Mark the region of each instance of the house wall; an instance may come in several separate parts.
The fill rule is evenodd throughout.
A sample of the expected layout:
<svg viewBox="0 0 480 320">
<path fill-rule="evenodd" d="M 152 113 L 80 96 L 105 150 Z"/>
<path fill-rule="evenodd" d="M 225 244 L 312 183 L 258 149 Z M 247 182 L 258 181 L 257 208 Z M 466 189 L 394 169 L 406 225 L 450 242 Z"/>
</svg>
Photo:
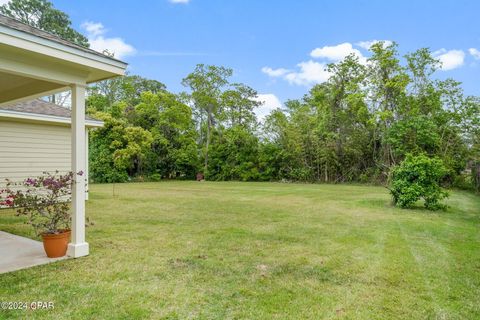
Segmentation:
<svg viewBox="0 0 480 320">
<path fill-rule="evenodd" d="M 0 119 L 0 188 L 5 187 L 5 178 L 18 182 L 30 177 L 36 177 L 46 171 L 53 173 L 57 170 L 61 173 L 69 172 L 71 167 L 71 136 L 70 127 L 40 123 L 31 123 Z"/>
</svg>

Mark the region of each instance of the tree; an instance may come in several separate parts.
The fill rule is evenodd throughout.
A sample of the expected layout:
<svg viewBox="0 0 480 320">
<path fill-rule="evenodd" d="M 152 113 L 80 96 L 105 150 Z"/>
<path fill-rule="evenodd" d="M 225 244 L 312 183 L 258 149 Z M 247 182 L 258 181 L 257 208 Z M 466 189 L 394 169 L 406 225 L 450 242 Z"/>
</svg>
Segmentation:
<svg viewBox="0 0 480 320">
<path fill-rule="evenodd" d="M 95 150 L 95 162 L 106 172 L 123 174 L 119 177 L 134 178 L 139 176 L 174 179 L 194 177 L 201 166 L 208 179 L 223 180 L 283 180 L 336 183 L 355 181 L 385 184 L 390 173 L 399 163 L 403 163 L 409 153 L 413 157 L 423 156 L 441 161 L 446 173 L 442 180 L 443 184 L 466 188 L 469 182 L 479 184 L 480 140 L 480 98 L 464 95 L 460 83 L 452 79 L 437 80 L 433 77 L 440 64 L 427 49 L 421 48 L 400 58 L 395 44 L 376 43 L 372 48 L 371 59 L 365 64 L 352 54 L 341 61 L 327 66 L 330 76 L 328 80 L 312 87 L 303 98 L 287 101 L 282 109 L 274 110 L 260 125 L 253 112 L 259 106 L 256 90 L 244 84 L 230 82 L 232 70 L 224 67 L 200 65 L 181 82 L 190 89 L 188 93 L 172 94 L 160 82 L 135 76 L 130 76 L 104 83 L 91 89 L 88 98 L 88 111 L 94 114 L 103 112 L 111 118 L 105 123 L 112 126 L 111 136 L 100 130 L 91 144 Z M 136 131 L 131 128 L 140 128 L 151 135 L 152 142 L 132 157 L 126 142 L 127 130 L 147 138 L 143 131 Z M 435 206 L 434 201 L 429 198 L 428 205 Z M 139 145 L 139 141 L 133 141 L 131 145 Z M 465 175 L 472 168 L 472 176 Z"/>
<path fill-rule="evenodd" d="M 166 90 L 166 86 L 161 82 L 144 78 L 136 75 L 126 75 L 128 76 L 119 77 L 99 82 L 92 86 L 88 87 L 88 91 L 87 106 L 94 108 L 94 111 L 108 111 L 116 102 L 124 102 L 128 107 L 132 107 L 139 103 L 141 95 L 144 92 L 158 93 Z"/>
<path fill-rule="evenodd" d="M 103 170 L 99 172 L 92 168 L 92 176 L 96 177 L 97 181 L 120 181 L 136 177 L 158 180 L 162 178 L 193 178 L 198 170 L 197 135 L 192 117 L 192 109 L 183 103 L 176 95 L 163 90 L 156 92 L 139 90 L 138 104 L 130 106 L 124 101 L 114 101 L 112 107 L 106 108 L 107 103 L 101 94 L 93 95 L 89 98 L 89 113 L 97 118 L 104 119 L 105 127 L 92 133 L 91 149 L 93 165 Z M 120 91 L 119 97 L 130 97 Z M 132 104 L 136 99 L 127 102 Z"/>
<path fill-rule="evenodd" d="M 350 181 L 356 179 L 359 175 L 368 165 L 369 154 L 366 147 L 370 138 L 369 111 L 364 101 L 365 95 L 362 89 L 362 83 L 365 77 L 365 69 L 355 56 L 351 55 L 338 64 L 329 65 L 328 70 L 332 75 L 327 82 L 314 86 L 302 100 L 287 101 L 285 111 L 275 111 L 272 116 L 267 118 L 265 129 L 269 131 L 270 141 L 280 144 L 282 151 L 282 158 L 285 162 L 281 171 L 284 178 L 296 180 L 334 182 Z"/>
<path fill-rule="evenodd" d="M 379 42 L 371 46 L 372 56 L 368 59 L 369 63 L 367 82 L 369 107 L 374 113 L 376 127 L 374 134 L 374 153 L 377 163 L 379 160 L 386 176 L 391 165 L 395 163 L 391 146 L 386 139 L 386 134 L 393 122 L 399 118 L 399 113 L 405 103 L 406 88 L 410 80 L 408 76 L 405 72 L 405 68 L 401 66 L 398 57 L 396 42 L 388 45 L 383 42 Z"/>
<path fill-rule="evenodd" d="M 222 120 L 226 121 L 226 125 L 232 127 L 237 125 L 252 130 L 254 130 L 257 124 L 256 115 L 255 117 L 254 109 L 260 106 L 263 103 L 255 99 L 258 95 L 257 91 L 247 85 L 239 83 L 234 83 L 231 88 L 224 91 L 221 96 L 223 108 Z"/>
<path fill-rule="evenodd" d="M 143 162 L 146 153 L 150 148 L 153 141 L 152 133 L 140 127 L 134 127 L 130 126 L 125 128 L 125 132 L 119 141 L 114 141 L 115 150 L 113 154 L 115 166 L 120 169 L 127 170 L 130 176 L 140 173 L 141 174 L 144 166 Z"/>
<path fill-rule="evenodd" d="M 258 170 L 258 138 L 246 128 L 240 125 L 235 125 L 224 130 L 221 135 L 217 133 L 213 138 L 210 160 L 209 175 L 212 180 L 234 180 L 247 181 L 258 180 L 259 171 Z"/>
<path fill-rule="evenodd" d="M 130 118 L 132 123 L 145 129 L 152 133 L 153 139 L 152 147 L 149 153 L 150 165 L 149 171 L 165 178 L 182 178 L 186 177 L 193 178 L 198 168 L 198 158 L 196 141 L 197 135 L 192 117 L 192 112 L 191 108 L 180 101 L 176 95 L 166 92 L 162 92 L 157 94 L 147 91 L 141 94 L 141 102 L 134 109 Z"/>
<path fill-rule="evenodd" d="M 195 106 L 199 110 L 200 116 L 200 131 L 206 120 L 206 133 L 204 157 L 204 174 L 208 173 L 208 155 L 211 138 L 211 134 L 216 118 L 221 113 L 222 101 L 222 94 L 223 90 L 228 84 L 228 78 L 232 76 L 234 70 L 227 68 L 210 65 L 198 64 L 193 72 L 181 81 L 183 85 L 190 88 L 191 92 L 190 96 Z"/>
<path fill-rule="evenodd" d="M 95 116 L 104 121 L 104 126 L 92 132 L 90 136 L 90 149 L 89 155 L 91 164 L 90 169 L 92 179 L 96 182 L 123 182 L 135 175 L 141 173 L 145 165 L 143 161 L 146 157 L 146 153 L 150 150 L 153 140 L 152 135 L 149 131 L 137 126 L 131 126 L 123 119 L 116 119 L 107 113 L 96 113 Z"/>
<path fill-rule="evenodd" d="M 417 154 L 422 153 L 426 153 L 430 155 L 435 155 L 440 145 L 440 137 L 437 131 L 437 127 L 434 121 L 425 115 L 419 115 L 415 117 L 411 117 L 395 122 L 388 131 L 386 140 L 392 148 L 393 157 L 396 159 L 400 159 L 408 153 Z"/>
<path fill-rule="evenodd" d="M 391 185 L 390 192 L 392 196 L 394 204 L 402 208 L 411 208 L 418 200 L 423 199 L 425 207 L 430 210 L 435 210 L 446 207 L 439 202 L 448 196 L 448 193 L 443 190 L 440 186 L 440 182 L 447 172 L 447 170 L 440 159 L 436 158 L 430 158 L 424 155 L 413 156 L 412 154 L 408 154 L 403 162 L 392 170 L 391 175 Z"/>
<path fill-rule="evenodd" d="M 97 112 L 95 117 L 104 121 L 104 126 L 93 131 L 89 135 L 89 158 L 90 178 L 95 182 L 103 183 L 108 182 L 124 182 L 128 180 L 129 176 L 127 170 L 123 167 L 118 167 L 115 163 L 115 159 L 114 154 L 117 149 L 123 147 L 124 143 L 123 142 L 127 124 L 124 120 L 117 119 L 106 113 Z"/>
<path fill-rule="evenodd" d="M 0 6 L 0 13 L 42 30 L 49 32 L 56 35 L 65 40 L 70 41 L 82 47 L 89 47 L 88 39 L 80 33 L 73 29 L 71 25 L 71 20 L 67 14 L 55 8 L 51 2 L 47 0 L 12 0 Z"/>
</svg>

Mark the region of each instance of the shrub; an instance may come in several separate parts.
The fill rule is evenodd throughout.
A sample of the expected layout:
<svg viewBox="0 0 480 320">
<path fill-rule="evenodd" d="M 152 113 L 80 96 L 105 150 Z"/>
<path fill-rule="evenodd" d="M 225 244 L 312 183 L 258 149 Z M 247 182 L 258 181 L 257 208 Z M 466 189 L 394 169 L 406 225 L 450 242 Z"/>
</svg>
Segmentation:
<svg viewBox="0 0 480 320">
<path fill-rule="evenodd" d="M 448 193 L 443 190 L 440 186 L 441 179 L 448 173 L 441 159 L 435 158 L 430 158 L 425 155 L 419 155 L 415 156 L 408 154 L 403 162 L 398 166 L 393 168 L 390 179 L 390 192 L 392 196 L 394 204 L 402 208 L 411 208 L 418 200 L 423 199 L 425 207 L 430 210 L 436 210 L 446 207 L 439 202 L 448 196 Z"/>
<path fill-rule="evenodd" d="M 16 209 L 16 216 L 24 215 L 28 217 L 28 223 L 32 225 L 38 235 L 43 234 L 53 234 L 58 233 L 65 229 L 69 229 L 71 220 L 70 204 L 72 185 L 75 181 L 75 174 L 71 172 L 62 175 L 57 172 L 53 175 L 45 171 L 42 176 L 27 179 L 22 182 L 16 183 L 7 180 L 7 189 L 0 190 L 0 194 L 5 194 L 1 200 L 0 205 Z M 76 174 L 81 177 L 84 172 L 80 172 Z"/>
<path fill-rule="evenodd" d="M 149 180 L 153 182 L 157 182 L 161 181 L 162 177 L 159 173 L 153 173 L 155 174 L 151 174 L 149 177 Z"/>
<path fill-rule="evenodd" d="M 452 184 L 452 187 L 464 190 L 474 190 L 474 183 L 471 175 L 460 173 L 454 177 Z"/>
</svg>

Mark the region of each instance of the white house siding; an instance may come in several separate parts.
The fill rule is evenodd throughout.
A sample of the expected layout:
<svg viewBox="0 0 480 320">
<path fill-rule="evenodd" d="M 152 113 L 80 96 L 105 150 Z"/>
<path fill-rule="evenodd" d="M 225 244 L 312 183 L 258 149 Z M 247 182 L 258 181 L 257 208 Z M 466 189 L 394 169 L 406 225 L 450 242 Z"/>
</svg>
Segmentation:
<svg viewBox="0 0 480 320">
<path fill-rule="evenodd" d="M 57 170 L 61 173 L 68 173 L 71 169 L 71 134 L 70 127 L 44 123 L 32 123 L 0 119 L 0 188 L 5 187 L 5 179 L 9 179 L 12 181 L 19 182 L 29 177 L 35 177 L 40 175 L 45 171 L 53 173 Z"/>
</svg>

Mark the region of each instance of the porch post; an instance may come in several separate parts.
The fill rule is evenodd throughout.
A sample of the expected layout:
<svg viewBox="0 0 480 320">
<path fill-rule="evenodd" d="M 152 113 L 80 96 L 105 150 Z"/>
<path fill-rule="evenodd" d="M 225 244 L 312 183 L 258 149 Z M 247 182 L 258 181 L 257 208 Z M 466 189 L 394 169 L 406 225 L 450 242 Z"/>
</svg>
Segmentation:
<svg viewBox="0 0 480 320">
<path fill-rule="evenodd" d="M 75 258 L 88 255 L 89 253 L 89 245 L 85 241 L 85 185 L 86 163 L 86 146 L 85 123 L 85 85 L 75 84 L 71 86 L 72 95 L 71 112 L 71 169 L 74 174 L 75 182 L 72 187 L 72 227 L 71 242 L 68 246 L 68 250 L 67 254 Z M 78 172 L 83 172 L 82 176 L 77 175 Z"/>
</svg>

